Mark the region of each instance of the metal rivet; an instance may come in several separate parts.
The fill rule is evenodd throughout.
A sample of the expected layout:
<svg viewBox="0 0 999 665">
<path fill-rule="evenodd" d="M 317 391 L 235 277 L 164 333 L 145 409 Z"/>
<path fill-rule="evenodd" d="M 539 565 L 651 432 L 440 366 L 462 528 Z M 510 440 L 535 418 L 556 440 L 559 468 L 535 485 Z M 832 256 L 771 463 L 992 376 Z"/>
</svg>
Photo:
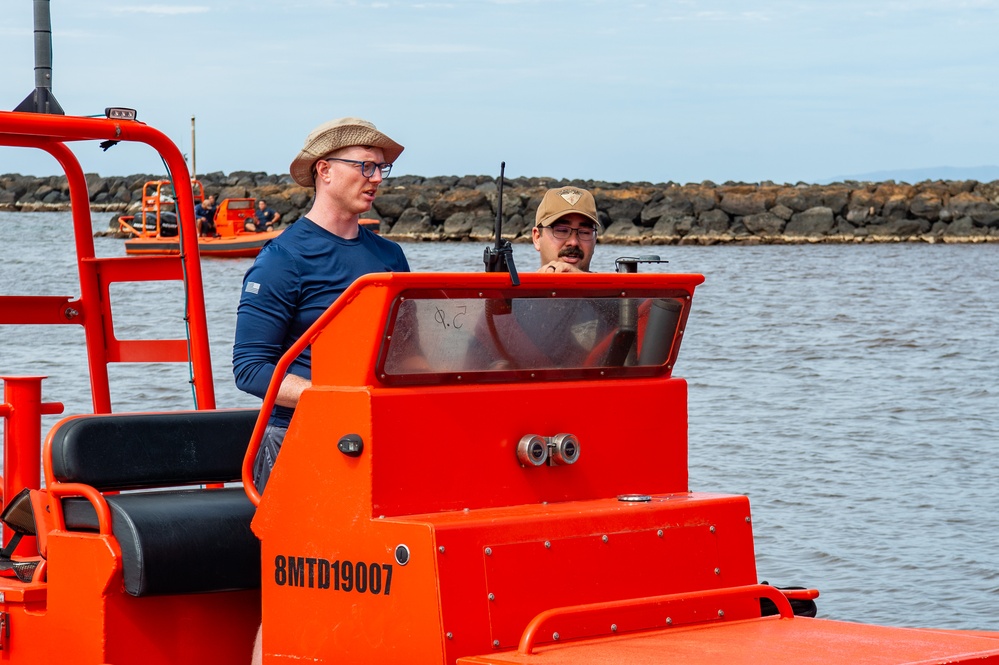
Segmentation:
<svg viewBox="0 0 999 665">
<path fill-rule="evenodd" d="M 715 575 L 720 575 L 720 568 L 717 568 L 717 566 L 714 570 Z"/>
<path fill-rule="evenodd" d="M 446 633 L 446 638 L 449 640 L 453 639 L 453 633 L 449 631 L 449 632 Z"/>
<path fill-rule="evenodd" d="M 439 546 L 438 551 L 443 554 L 445 551 L 445 547 L 443 546 Z"/>
<path fill-rule="evenodd" d="M 618 628 L 616 624 L 611 624 L 611 626 L 610 628 L 612 632 L 617 632 Z"/>
<path fill-rule="evenodd" d="M 488 595 L 488 599 L 491 601 L 495 601 L 495 597 L 494 593 L 489 593 Z"/>
<path fill-rule="evenodd" d="M 718 610 L 718 616 L 721 618 L 723 618 L 725 613 L 724 612 L 723 610 Z"/>
<path fill-rule="evenodd" d="M 544 544 L 545 548 L 549 549 L 551 548 L 551 544 L 550 541 L 545 541 Z"/>
<path fill-rule="evenodd" d="M 558 632 L 554 632 L 552 638 L 553 636 L 553 640 L 558 641 L 560 638 L 560 636 Z"/>
<path fill-rule="evenodd" d="M 602 537 L 602 541 L 605 543 L 606 543 L 610 540 L 609 539 L 607 535 L 603 535 Z"/>
<path fill-rule="evenodd" d="M 666 625 L 672 625 L 673 621 L 671 617 L 667 617 L 666 620 Z"/>
<path fill-rule="evenodd" d="M 664 531 L 661 529 L 660 528 L 657 532 L 657 536 L 661 539 L 664 535 Z"/>
<path fill-rule="evenodd" d="M 752 517 L 748 516 L 744 518 L 746 523 L 750 523 L 751 522 L 751 518 Z"/>
<path fill-rule="evenodd" d="M 493 640 L 493 642 L 492 644 L 494 648 L 498 648 L 500 645 L 500 641 L 498 640 Z"/>
<path fill-rule="evenodd" d="M 713 524 L 709 529 L 710 533 L 714 533 L 716 532 L 716 528 Z"/>
<path fill-rule="evenodd" d="M 486 547 L 484 551 L 487 556 L 491 556 L 492 552 L 492 551 L 490 547 Z"/>
</svg>

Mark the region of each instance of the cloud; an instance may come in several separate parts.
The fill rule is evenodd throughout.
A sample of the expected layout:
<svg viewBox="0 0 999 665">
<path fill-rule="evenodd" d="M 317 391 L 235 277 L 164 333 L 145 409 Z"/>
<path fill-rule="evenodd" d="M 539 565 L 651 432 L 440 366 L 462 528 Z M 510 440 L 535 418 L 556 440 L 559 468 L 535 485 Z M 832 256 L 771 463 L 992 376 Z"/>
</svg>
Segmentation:
<svg viewBox="0 0 999 665">
<path fill-rule="evenodd" d="M 160 15 L 181 15 L 206 13 L 210 11 L 210 8 L 206 6 L 185 6 L 163 5 L 141 5 L 137 6 L 126 6 L 113 8 L 112 11 L 116 13 L 130 13 L 135 14 L 140 13 Z"/>
</svg>

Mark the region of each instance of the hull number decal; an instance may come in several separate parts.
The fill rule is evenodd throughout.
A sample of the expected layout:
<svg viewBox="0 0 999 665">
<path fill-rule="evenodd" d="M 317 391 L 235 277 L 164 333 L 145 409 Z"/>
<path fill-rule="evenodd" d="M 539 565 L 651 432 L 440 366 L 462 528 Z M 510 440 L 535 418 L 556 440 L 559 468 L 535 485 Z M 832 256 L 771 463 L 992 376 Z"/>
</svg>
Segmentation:
<svg viewBox="0 0 999 665">
<path fill-rule="evenodd" d="M 369 593 L 376 595 L 390 595 L 393 565 L 389 564 L 370 563 L 341 560 L 330 561 L 322 558 L 276 555 L 275 560 L 274 581 L 279 586 L 291 586 L 348 592 Z"/>
</svg>

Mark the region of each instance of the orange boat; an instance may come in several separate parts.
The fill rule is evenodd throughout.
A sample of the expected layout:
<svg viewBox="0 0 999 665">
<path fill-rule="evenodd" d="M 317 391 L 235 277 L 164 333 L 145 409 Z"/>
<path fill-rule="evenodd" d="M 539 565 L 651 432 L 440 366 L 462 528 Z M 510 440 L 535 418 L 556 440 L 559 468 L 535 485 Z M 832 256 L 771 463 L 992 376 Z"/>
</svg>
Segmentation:
<svg viewBox="0 0 999 665">
<path fill-rule="evenodd" d="M 143 187 L 142 206 L 139 215 L 124 215 L 119 218 L 119 231 L 128 235 L 125 244 L 126 254 L 135 255 L 179 254 L 182 246 L 179 237 L 181 230 L 177 222 L 177 206 L 173 183 L 168 180 L 146 182 Z M 255 198 L 232 198 L 223 200 L 217 209 L 214 220 L 215 230 L 213 234 L 197 235 L 199 252 L 204 256 L 219 257 L 254 257 L 267 242 L 280 234 L 281 230 L 258 232 L 246 231 L 244 225 L 246 219 L 254 217 Z M 201 181 L 191 180 L 194 204 L 200 203 L 205 196 Z"/>
<path fill-rule="evenodd" d="M 742 663 L 999 663 L 999 633 L 872 626 L 796 615 L 794 605 L 808 610 L 818 591 L 780 589 L 758 583 L 749 502 L 745 496 L 689 491 L 687 460 L 687 383 L 673 373 L 700 274 L 640 274 L 372 274 L 355 282 L 280 361 L 275 376 L 281 376 L 295 354 L 311 344 L 314 385 L 303 395 L 263 498 L 253 488 L 248 473 L 279 383 L 272 383 L 261 410 L 216 410 L 192 190 L 178 187 L 179 255 L 95 257 L 86 178 L 69 144 L 78 141 L 135 141 L 157 149 L 177 184 L 191 181 L 182 154 L 163 134 L 111 108 L 108 119 L 0 111 L 0 145 L 38 148 L 54 156 L 67 173 L 81 287 L 78 295 L 0 295 L 0 325 L 81 325 L 87 352 L 93 411 L 65 416 L 42 438 L 41 417 L 64 409 L 42 392 L 42 376 L 5 376 L 0 415 L 4 420 L 3 548 L 0 552 L 0 661 L 17 664 L 248 664 L 254 635 L 262 623 L 263 663 L 382 663 L 453 664 Z M 189 363 L 195 409 L 175 412 L 112 413 L 108 366 L 119 361 Z M 116 337 L 110 284 L 153 280 L 175 281 L 183 292 L 184 339 L 124 340 Z M 594 418 L 585 410 L 594 403 L 607 413 L 656 414 L 652 417 Z"/>
</svg>

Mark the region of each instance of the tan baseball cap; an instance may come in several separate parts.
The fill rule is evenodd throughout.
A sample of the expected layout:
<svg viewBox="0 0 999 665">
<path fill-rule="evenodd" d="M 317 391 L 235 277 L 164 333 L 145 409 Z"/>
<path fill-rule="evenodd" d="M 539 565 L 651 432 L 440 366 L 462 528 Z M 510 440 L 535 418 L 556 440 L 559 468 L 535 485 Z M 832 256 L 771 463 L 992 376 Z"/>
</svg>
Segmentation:
<svg viewBox="0 0 999 665">
<path fill-rule="evenodd" d="M 587 189 L 570 186 L 547 190 L 538 208 L 536 216 L 536 227 L 548 227 L 566 215 L 573 213 L 581 214 L 594 222 L 597 227 L 601 227 L 598 217 L 593 195 Z"/>
<path fill-rule="evenodd" d="M 303 148 L 291 163 L 290 174 L 295 182 L 304 187 L 311 187 L 315 185 L 312 169 L 316 161 L 338 149 L 356 145 L 377 147 L 383 149 L 386 162 L 393 163 L 405 148 L 381 132 L 369 121 L 353 117 L 346 117 L 329 121 L 315 128 L 307 137 Z"/>
</svg>

